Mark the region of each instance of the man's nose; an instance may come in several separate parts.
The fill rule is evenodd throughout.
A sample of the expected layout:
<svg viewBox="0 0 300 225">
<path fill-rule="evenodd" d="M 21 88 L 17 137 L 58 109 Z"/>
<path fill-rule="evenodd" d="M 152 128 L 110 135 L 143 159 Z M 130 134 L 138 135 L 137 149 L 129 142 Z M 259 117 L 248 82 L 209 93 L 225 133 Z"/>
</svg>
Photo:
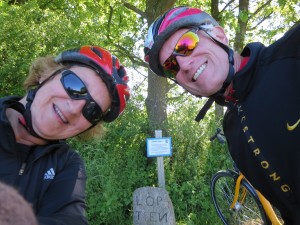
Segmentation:
<svg viewBox="0 0 300 225">
<path fill-rule="evenodd" d="M 189 69 L 190 69 L 191 62 L 190 58 L 191 60 L 190 56 L 176 56 L 176 59 L 178 64 L 180 68 L 180 70 L 187 71 Z"/>
</svg>

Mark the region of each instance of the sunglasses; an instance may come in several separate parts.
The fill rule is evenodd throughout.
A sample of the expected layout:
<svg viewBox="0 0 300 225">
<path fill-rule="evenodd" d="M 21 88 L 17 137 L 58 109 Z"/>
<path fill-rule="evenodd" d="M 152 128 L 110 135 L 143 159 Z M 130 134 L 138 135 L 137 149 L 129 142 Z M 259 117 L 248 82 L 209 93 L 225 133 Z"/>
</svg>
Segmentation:
<svg viewBox="0 0 300 225">
<path fill-rule="evenodd" d="M 162 67 L 164 72 L 166 76 L 167 77 L 173 80 L 176 80 L 176 76 L 180 68 L 176 58 L 176 56 L 187 56 L 191 55 L 194 49 L 195 49 L 199 42 L 199 37 L 197 33 L 199 31 L 199 27 L 194 29 L 190 30 L 183 34 L 178 41 L 176 45 L 172 54 L 167 58 Z"/>
<path fill-rule="evenodd" d="M 82 110 L 83 115 L 90 123 L 94 125 L 98 123 L 103 117 L 103 112 L 101 108 L 91 96 L 87 89 L 87 88 L 83 81 L 72 71 L 68 70 L 64 70 L 62 73 L 61 82 L 65 90 L 70 97 L 71 98 L 77 100 L 86 100 L 86 103 Z"/>
</svg>

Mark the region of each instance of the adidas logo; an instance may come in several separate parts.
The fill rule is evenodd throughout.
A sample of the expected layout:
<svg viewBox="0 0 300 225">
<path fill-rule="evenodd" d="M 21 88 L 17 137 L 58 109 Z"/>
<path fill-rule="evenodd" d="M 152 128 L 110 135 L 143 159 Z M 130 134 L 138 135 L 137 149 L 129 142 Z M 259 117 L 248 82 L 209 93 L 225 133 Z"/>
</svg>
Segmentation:
<svg viewBox="0 0 300 225">
<path fill-rule="evenodd" d="M 54 179 L 55 175 L 55 170 L 54 172 L 53 168 L 49 169 L 44 175 L 44 180 L 50 179 Z"/>
</svg>

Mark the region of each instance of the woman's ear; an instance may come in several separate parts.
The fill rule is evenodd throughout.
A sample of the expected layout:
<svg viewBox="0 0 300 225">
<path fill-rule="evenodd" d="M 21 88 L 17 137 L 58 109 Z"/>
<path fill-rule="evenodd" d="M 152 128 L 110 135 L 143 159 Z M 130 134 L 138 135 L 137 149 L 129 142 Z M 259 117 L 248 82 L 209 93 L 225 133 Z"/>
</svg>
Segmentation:
<svg viewBox="0 0 300 225">
<path fill-rule="evenodd" d="M 215 26 L 210 32 L 211 35 L 219 41 L 223 43 L 224 44 L 228 45 L 229 43 L 229 41 L 226 34 L 225 33 L 224 29 L 223 28 L 219 26 Z"/>
</svg>

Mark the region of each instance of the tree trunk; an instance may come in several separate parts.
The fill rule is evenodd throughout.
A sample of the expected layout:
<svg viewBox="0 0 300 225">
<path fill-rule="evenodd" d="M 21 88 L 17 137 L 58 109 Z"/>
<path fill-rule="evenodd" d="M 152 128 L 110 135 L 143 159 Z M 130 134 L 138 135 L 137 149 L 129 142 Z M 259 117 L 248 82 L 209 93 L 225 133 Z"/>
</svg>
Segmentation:
<svg viewBox="0 0 300 225">
<path fill-rule="evenodd" d="M 218 7 L 219 5 L 219 0 L 211 0 L 211 16 L 217 20 L 217 22 L 220 22 L 220 12 Z M 223 106 L 221 106 L 217 104 L 215 104 L 215 119 L 217 123 L 221 122 L 222 119 L 224 115 Z"/>
<path fill-rule="evenodd" d="M 154 134 L 155 129 L 164 130 L 163 135 L 165 136 L 166 135 L 165 130 L 166 132 L 165 126 L 167 126 L 167 102 L 168 82 L 166 78 L 163 78 L 156 75 L 150 70 L 149 69 L 148 76 L 148 95 L 145 101 L 147 110 L 149 124 L 150 132 Z"/>
<path fill-rule="evenodd" d="M 237 52 L 241 53 L 242 50 L 244 45 L 246 32 L 247 30 L 248 16 L 249 0 L 239 0 L 239 10 L 238 23 L 238 27 L 235 38 L 234 43 L 234 48 Z"/>
<path fill-rule="evenodd" d="M 149 69 L 148 74 L 148 95 L 146 99 L 146 106 L 149 124 L 150 131 L 153 135 L 156 129 L 163 130 L 163 136 L 167 135 L 166 131 L 166 127 L 168 123 L 167 120 L 167 100 L 168 86 L 168 82 L 166 78 L 162 78 L 156 75 Z M 146 0 L 146 10 L 145 12 L 148 24 L 149 27 L 153 21 L 159 16 L 174 6 L 176 0 L 168 0 L 164 1 L 156 0 Z"/>
</svg>

